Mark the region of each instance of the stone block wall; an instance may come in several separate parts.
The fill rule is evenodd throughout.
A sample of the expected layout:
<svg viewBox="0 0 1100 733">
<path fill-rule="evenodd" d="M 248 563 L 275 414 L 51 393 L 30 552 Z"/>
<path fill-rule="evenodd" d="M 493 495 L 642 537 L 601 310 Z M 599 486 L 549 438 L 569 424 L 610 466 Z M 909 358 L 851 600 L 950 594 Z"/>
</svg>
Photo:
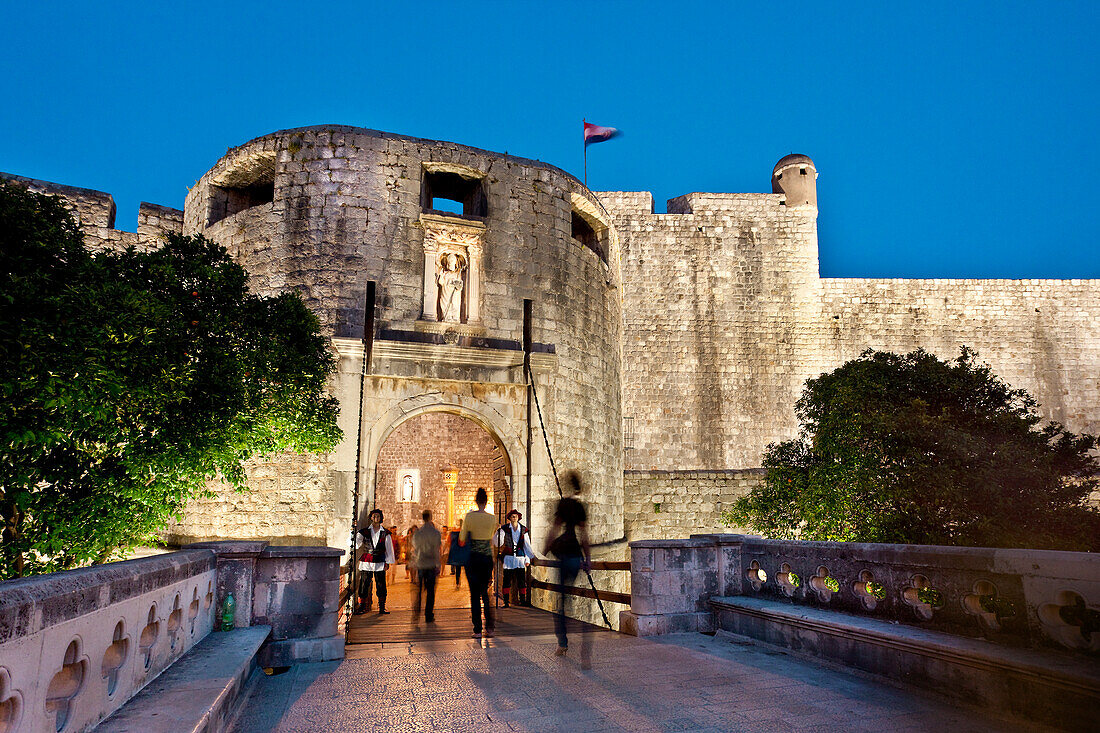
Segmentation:
<svg viewBox="0 0 1100 733">
<path fill-rule="evenodd" d="M 784 434 L 793 420 L 793 404 L 808 370 L 806 358 L 819 350 L 813 326 L 820 310 L 815 208 L 783 206 L 780 194 L 692 194 L 670 201 L 668 214 L 637 213 L 637 209 L 614 209 L 614 204 L 631 199 L 623 193 L 598 194 L 610 203 L 622 246 L 624 289 L 624 417 L 633 418 L 634 442 L 625 459 L 627 470 L 721 470 L 758 467 L 763 446 Z"/>
<path fill-rule="evenodd" d="M 266 461 L 256 459 L 247 466 L 249 491 L 236 492 L 221 482 L 211 482 L 208 487 L 213 496 L 194 499 L 189 503 L 182 520 L 170 526 L 163 535 L 167 544 L 178 545 L 228 538 L 276 542 L 282 545 L 344 545 L 347 537 L 328 537 L 334 521 L 335 501 L 335 480 L 326 456 L 284 454 Z"/>
<path fill-rule="evenodd" d="M 945 359 L 955 358 L 963 345 L 974 347 L 999 376 L 1036 396 L 1045 417 L 1065 423 L 1072 431 L 1100 431 L 1100 280 L 973 280 L 843 279 L 818 277 L 816 207 L 781 205 L 782 194 L 690 194 L 668 201 L 668 215 L 647 212 L 642 193 L 611 192 L 598 194 L 614 215 L 622 246 L 624 293 L 624 417 L 633 419 L 633 449 L 626 452 L 626 470 L 722 470 L 758 467 L 767 444 L 795 436 L 798 428 L 793 408 L 808 379 L 834 369 L 867 348 L 905 352 L 921 347 Z"/>
<path fill-rule="evenodd" d="M 823 293 L 819 344 L 823 371 L 852 358 L 868 347 L 905 352 L 921 347 L 944 358 L 954 358 L 963 344 L 979 349 L 981 361 L 989 363 L 995 373 L 1013 386 L 1025 388 L 1039 400 L 1043 417 L 1063 423 L 1073 430 L 1100 433 L 1100 280 L 857 279 L 822 279 Z"/>
<path fill-rule="evenodd" d="M 377 328 L 409 340 L 441 338 L 448 326 L 422 316 L 425 297 L 425 242 L 430 229 L 441 224 L 480 231 L 481 242 L 480 322 L 451 327 L 448 336 L 485 343 L 497 340 L 517 344 L 522 338 L 523 299 L 533 300 L 533 340 L 555 353 L 553 372 L 544 376 L 543 412 L 558 466 L 581 469 L 591 489 L 587 497 L 594 508 L 593 536 L 600 541 L 622 537 L 621 307 L 618 239 L 612 227 L 602 234 L 606 261 L 570 235 L 575 196 L 584 201 L 585 216 L 610 219 L 597 199 L 573 177 L 547 164 L 467 147 L 348 127 L 326 126 L 277 132 L 233 149 L 190 190 L 185 203 L 184 231 L 201 232 L 226 245 L 252 274 L 251 287 L 259 293 L 299 292 L 331 336 L 359 338 L 363 328 L 366 281 L 378 282 Z M 428 170 L 458 171 L 481 179 L 486 205 L 485 217 L 440 216 L 423 210 L 422 202 Z M 545 526 L 556 496 L 540 455 L 537 473 L 531 481 L 535 525 Z M 227 188 L 271 186 L 271 198 L 234 213 L 221 202 Z M 353 470 L 354 443 L 337 450 L 337 473 Z M 419 379 L 441 372 L 440 365 L 426 362 L 402 377 Z M 512 455 L 513 470 L 527 469 Z M 426 394 L 443 391 L 440 384 Z M 350 401 L 342 409 L 356 411 Z"/>
<path fill-rule="evenodd" d="M 121 231 L 115 228 L 116 205 L 111 195 L 104 192 L 18 176 L 0 172 L 0 178 L 17 181 L 34 192 L 61 197 L 84 231 L 86 245 L 91 249 L 107 249 L 122 250 L 130 246 L 140 249 L 155 248 L 167 232 L 181 233 L 183 226 L 183 212 L 172 208 L 144 202 L 139 205 L 138 228 L 137 233 Z"/>
<path fill-rule="evenodd" d="M 425 509 L 433 510 L 433 521 L 439 526 L 446 524 L 447 492 L 443 484 L 443 471 L 453 466 L 458 473 L 454 494 L 455 523 L 474 507 L 476 488 L 485 487 L 490 493 L 489 511 L 493 511 L 494 468 L 501 456 L 500 448 L 484 429 L 464 417 L 443 413 L 428 413 L 408 420 L 392 432 L 383 447 L 377 462 L 377 506 L 384 511 L 386 526 L 397 525 L 399 533 L 404 534 L 410 526 L 422 524 L 421 512 Z M 399 488 L 396 484 L 396 472 L 404 468 L 415 468 L 420 470 L 420 500 L 413 502 L 400 501 Z"/>
<path fill-rule="evenodd" d="M 722 471 L 649 471 L 627 470 L 624 479 L 624 521 L 628 540 L 659 540 L 681 538 L 692 534 L 737 531 L 721 523 L 720 514 L 730 508 L 735 500 L 747 494 L 763 481 L 764 469 L 746 469 Z"/>
</svg>

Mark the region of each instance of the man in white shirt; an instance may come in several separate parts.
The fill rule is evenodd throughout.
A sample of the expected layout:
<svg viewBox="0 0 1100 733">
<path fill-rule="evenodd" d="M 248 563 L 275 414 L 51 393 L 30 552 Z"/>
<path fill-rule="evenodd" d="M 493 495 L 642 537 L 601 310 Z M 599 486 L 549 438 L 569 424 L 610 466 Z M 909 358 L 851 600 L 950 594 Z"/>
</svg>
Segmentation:
<svg viewBox="0 0 1100 733">
<path fill-rule="evenodd" d="M 495 543 L 500 549 L 503 565 L 503 605 L 507 608 L 510 604 L 510 596 L 515 592 L 517 604 L 529 605 L 527 593 L 526 569 L 535 555 L 531 548 L 529 530 L 520 523 L 523 514 L 513 508 L 506 516 L 507 522 L 498 530 Z"/>
<path fill-rule="evenodd" d="M 382 510 L 376 509 L 369 514 L 370 524 L 367 528 L 357 531 L 355 543 L 357 552 L 362 548 L 359 558 L 358 568 L 359 572 L 359 586 L 358 591 L 359 601 L 354 613 L 361 614 L 371 610 L 371 583 L 375 585 L 379 603 L 379 614 L 389 614 L 385 607 L 387 593 L 386 586 L 386 565 L 393 565 L 395 561 L 392 539 L 389 531 L 382 527 L 383 515 Z"/>
</svg>

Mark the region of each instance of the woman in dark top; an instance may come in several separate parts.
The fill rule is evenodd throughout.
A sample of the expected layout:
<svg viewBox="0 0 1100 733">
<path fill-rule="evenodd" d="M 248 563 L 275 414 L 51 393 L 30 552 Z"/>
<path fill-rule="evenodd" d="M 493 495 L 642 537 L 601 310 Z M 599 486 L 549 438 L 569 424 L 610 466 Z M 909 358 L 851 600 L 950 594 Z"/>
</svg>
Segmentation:
<svg viewBox="0 0 1100 733">
<path fill-rule="evenodd" d="M 468 554 L 468 549 L 459 546 L 459 538 L 462 526 L 462 520 L 459 520 L 458 528 L 451 530 L 450 541 L 450 546 L 447 561 L 452 568 L 452 572 L 455 578 L 456 590 L 460 585 L 461 575 L 462 569 L 465 565 Z"/>
<path fill-rule="evenodd" d="M 586 527 L 587 513 L 583 504 L 577 497 L 582 491 L 579 472 L 570 471 L 563 478 L 564 486 L 571 491 L 572 496 L 562 498 L 556 508 L 552 526 L 548 536 L 552 538 L 545 547 L 546 553 L 553 553 L 560 561 L 559 583 L 563 586 L 572 585 L 581 569 L 586 568 L 590 562 L 590 549 Z M 562 591 L 559 596 L 555 618 L 555 630 L 558 641 L 557 657 L 567 654 L 568 644 L 565 610 L 566 593 Z M 588 638 L 585 634 L 582 638 L 582 668 L 590 666 Z M 587 625 L 582 625 L 582 634 Z"/>
</svg>

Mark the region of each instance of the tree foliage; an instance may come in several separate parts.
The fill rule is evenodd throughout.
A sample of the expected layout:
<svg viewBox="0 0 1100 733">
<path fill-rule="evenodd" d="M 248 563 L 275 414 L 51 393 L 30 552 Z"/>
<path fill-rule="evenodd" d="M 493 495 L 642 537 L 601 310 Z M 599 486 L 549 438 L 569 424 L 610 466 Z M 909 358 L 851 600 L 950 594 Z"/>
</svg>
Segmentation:
<svg viewBox="0 0 1100 733">
<path fill-rule="evenodd" d="M 281 451 L 324 452 L 338 442 L 337 403 L 323 389 L 335 363 L 314 317 L 295 293 L 263 298 L 247 291 L 247 273 L 219 246 L 201 237 L 170 236 L 163 247 L 153 251 L 89 252 L 79 228 L 59 199 L 30 192 L 17 184 L 0 181 L 0 509 L 4 524 L 0 577 L 12 577 L 106 560 L 155 536 L 211 478 L 219 477 L 242 489 L 245 459 Z"/>
<path fill-rule="evenodd" d="M 764 455 L 765 478 L 763 484 L 741 499 L 723 517 L 730 525 L 747 526 L 768 536 L 817 540 L 1090 550 L 1100 550 L 1100 514 L 1086 502 L 1097 481 L 1096 436 L 1072 434 L 1056 423 L 1043 424 L 1036 401 L 1025 390 L 1012 388 L 977 361 L 977 353 L 965 347 L 954 361 L 947 362 L 921 350 L 904 355 L 869 350 L 832 372 L 810 380 L 795 408 L 802 427 L 798 438 L 770 445 Z"/>
</svg>

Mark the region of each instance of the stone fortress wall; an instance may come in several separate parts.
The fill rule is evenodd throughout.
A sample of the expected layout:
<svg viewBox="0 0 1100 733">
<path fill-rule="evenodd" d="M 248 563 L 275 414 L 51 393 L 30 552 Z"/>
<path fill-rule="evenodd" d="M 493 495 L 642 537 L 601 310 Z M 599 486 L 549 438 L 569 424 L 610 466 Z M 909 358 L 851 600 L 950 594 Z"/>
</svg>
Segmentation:
<svg viewBox="0 0 1100 733">
<path fill-rule="evenodd" d="M 345 441 L 333 455 L 315 461 L 289 456 L 254 470 L 255 493 L 195 502 L 172 536 L 190 539 L 249 536 L 343 546 L 351 510 L 363 302 L 367 280 L 378 282 L 378 335 L 365 400 L 363 503 L 375 492 L 373 467 L 387 437 L 409 418 L 435 410 L 469 418 L 493 435 L 507 456 L 515 503 L 524 510 L 527 487 L 526 390 L 519 351 L 523 298 L 534 300 L 533 368 L 558 468 L 580 467 L 593 490 L 588 494 L 595 540 L 666 538 L 719 529 L 718 514 L 759 481 L 762 452 L 769 443 L 796 435 L 795 403 L 806 381 L 871 348 L 905 352 L 920 347 L 949 359 L 964 345 L 975 347 L 1000 377 L 1038 397 L 1044 415 L 1078 431 L 1100 432 L 1100 282 L 1093 280 L 987 280 L 820 278 L 818 266 L 816 168 L 806 156 L 787 156 L 775 167 L 772 193 L 692 193 L 669 200 L 667 214 L 656 214 L 649 192 L 590 192 L 569 175 L 547 164 L 460 146 L 353 128 L 327 126 L 274 133 L 231 150 L 190 191 L 183 212 L 142 203 L 137 234 L 113 229 L 114 200 L 104 193 L 21 179 L 36 190 L 63 195 L 100 246 L 152 246 L 167 231 L 201 232 L 226 246 L 251 273 L 258 293 L 298 290 L 334 339 L 341 365 L 332 389 L 341 399 Z M 466 300 L 457 323 L 443 318 L 440 303 L 426 299 L 446 248 L 465 255 Z M 537 426 L 531 437 L 533 528 L 545 527 L 557 493 Z M 426 209 L 431 186 L 457 183 L 471 187 L 465 216 Z M 629 438 L 622 451 L 621 418 Z"/>
<path fill-rule="evenodd" d="M 384 440 L 403 420 L 427 410 L 458 413 L 488 428 L 507 450 L 516 504 L 526 505 L 527 476 L 524 375 L 520 367 L 524 298 L 533 300 L 532 338 L 542 366 L 535 370 L 551 445 L 559 466 L 579 468 L 592 487 L 593 535 L 599 542 L 623 537 L 620 367 L 621 317 L 617 242 L 600 202 L 573 177 L 549 165 L 472 148 L 353 128 L 329 126 L 277 132 L 231 150 L 190 190 L 185 203 L 184 231 L 203 234 L 225 245 L 252 275 L 251 286 L 261 294 L 296 289 L 320 319 L 323 331 L 351 350 L 363 331 L 366 282 L 377 282 L 376 342 L 364 410 L 363 479 L 364 505 L 375 492 L 373 463 Z M 356 357 L 343 354 L 334 390 L 342 402 L 341 423 L 346 439 L 331 458 L 332 482 L 339 500 L 325 532 L 329 544 L 343 545 L 350 516 L 349 495 L 355 480 L 358 386 Z M 547 527 L 556 495 L 540 432 L 533 435 L 531 488 L 534 527 Z M 461 311 L 447 315 L 438 281 L 447 252 L 455 253 L 463 281 Z M 463 214 L 433 209 L 435 197 L 463 199 Z M 586 244 L 575 238 L 578 216 L 592 236 Z"/>
<path fill-rule="evenodd" d="M 115 228 L 116 205 L 112 196 L 105 192 L 12 175 L 0 172 L 0 178 L 16 181 L 35 192 L 59 196 L 67 205 L 70 211 L 82 226 L 88 246 L 120 250 L 133 246 L 139 249 L 155 248 L 167 233 L 181 233 L 183 226 L 183 211 L 142 201 L 139 206 L 137 232 L 126 232 Z"/>
<path fill-rule="evenodd" d="M 1043 415 L 1076 431 L 1100 432 L 1100 280 L 871 279 L 818 277 L 815 168 L 806 156 L 788 156 L 786 174 L 791 187 L 773 178 L 773 194 L 688 194 L 668 201 L 668 214 L 654 214 L 651 194 L 644 192 L 598 193 L 613 214 L 622 247 L 624 292 L 624 417 L 632 428 L 625 453 L 627 532 L 631 538 L 668 538 L 715 530 L 716 515 L 760 480 L 761 455 L 768 444 L 797 435 L 794 407 L 806 380 L 833 369 L 868 348 L 905 352 L 921 347 L 946 359 L 957 356 L 962 345 L 971 346 L 1009 384 L 1027 389 L 1040 402 Z"/>
</svg>

